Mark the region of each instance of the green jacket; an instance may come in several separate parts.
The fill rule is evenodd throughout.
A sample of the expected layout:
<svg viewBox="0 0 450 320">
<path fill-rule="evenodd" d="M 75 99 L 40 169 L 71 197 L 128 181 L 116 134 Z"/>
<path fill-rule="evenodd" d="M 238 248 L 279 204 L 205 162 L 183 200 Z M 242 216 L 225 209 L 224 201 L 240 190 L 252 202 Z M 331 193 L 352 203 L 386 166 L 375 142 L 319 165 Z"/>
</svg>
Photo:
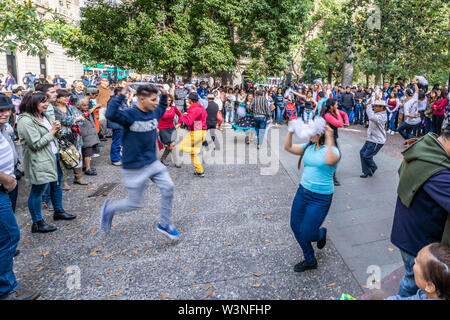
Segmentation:
<svg viewBox="0 0 450 320">
<path fill-rule="evenodd" d="M 23 152 L 23 166 L 25 174 L 26 183 L 36 185 L 45 184 L 50 182 L 57 181 L 58 176 L 57 171 L 56 157 L 51 148 L 50 142 L 53 140 L 58 148 L 58 144 L 57 140 L 39 120 L 31 114 L 23 113 L 18 116 L 17 125 L 17 129 Z M 46 116 L 50 123 L 56 119 L 47 113 Z"/>
<path fill-rule="evenodd" d="M 417 190 L 433 175 L 445 169 L 450 169 L 450 157 L 440 142 L 437 140 L 438 136 L 433 133 L 429 133 L 420 139 L 402 152 L 404 160 L 401 165 L 398 171 L 400 180 L 399 181 L 397 192 L 403 204 L 409 208 Z"/>
<path fill-rule="evenodd" d="M 450 156 L 439 141 L 437 140 L 438 136 L 433 133 L 429 133 L 420 139 L 402 152 L 404 159 L 398 171 L 400 179 L 397 192 L 402 203 L 409 208 L 416 192 L 430 177 L 439 172 L 446 169 L 450 169 Z M 450 214 L 447 218 L 442 240 L 442 244 L 450 247 Z"/>
</svg>

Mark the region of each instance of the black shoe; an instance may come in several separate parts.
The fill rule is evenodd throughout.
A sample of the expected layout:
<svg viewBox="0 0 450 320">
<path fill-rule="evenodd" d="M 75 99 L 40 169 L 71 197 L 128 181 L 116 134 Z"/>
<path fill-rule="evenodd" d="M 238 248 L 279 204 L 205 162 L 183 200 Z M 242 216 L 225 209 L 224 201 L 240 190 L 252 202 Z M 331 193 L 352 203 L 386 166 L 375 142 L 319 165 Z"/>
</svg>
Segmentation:
<svg viewBox="0 0 450 320">
<path fill-rule="evenodd" d="M 55 211 L 54 216 L 53 214 L 53 218 L 56 222 L 56 220 L 71 220 L 76 218 L 76 216 L 68 213 L 64 211 Z"/>
<path fill-rule="evenodd" d="M 299 263 L 294 266 L 294 271 L 297 272 L 302 272 L 308 270 L 317 269 L 317 261 L 309 261 L 309 262 L 305 260 Z"/>
<path fill-rule="evenodd" d="M 95 172 L 96 172 L 96 168 L 91 168 L 90 170 L 94 171 Z M 82 171 L 85 172 L 86 170 L 85 166 L 84 168 L 83 166 Z"/>
<path fill-rule="evenodd" d="M 370 177 L 373 175 L 371 174 L 363 174 L 359 176 L 361 177 L 359 178 L 365 178 Z"/>
<path fill-rule="evenodd" d="M 317 248 L 319 249 L 323 249 L 325 247 L 326 243 L 327 228 L 323 227 L 324 228 L 320 228 L 324 230 L 324 235 L 323 239 L 319 240 L 317 243 Z"/>
<path fill-rule="evenodd" d="M 205 173 L 203 172 L 200 173 L 194 172 L 194 176 L 203 177 L 205 177 Z"/>
<path fill-rule="evenodd" d="M 31 231 L 33 233 L 43 233 L 52 232 L 58 229 L 54 226 L 53 226 L 46 224 L 44 220 L 42 220 L 32 224 Z"/>
<path fill-rule="evenodd" d="M 3 298 L 0 300 L 35 300 L 40 296 L 40 292 L 36 290 L 34 291 L 30 291 L 19 289 L 14 292 Z"/>
<path fill-rule="evenodd" d="M 18 256 L 20 254 L 20 250 L 17 249 L 14 255 L 14 257 Z"/>
<path fill-rule="evenodd" d="M 95 170 L 91 169 L 87 170 L 84 172 L 86 175 L 92 176 L 96 176 L 97 174 L 97 172 Z"/>
<path fill-rule="evenodd" d="M 333 179 L 334 185 L 335 186 L 341 186 L 340 182 L 334 177 Z"/>
</svg>

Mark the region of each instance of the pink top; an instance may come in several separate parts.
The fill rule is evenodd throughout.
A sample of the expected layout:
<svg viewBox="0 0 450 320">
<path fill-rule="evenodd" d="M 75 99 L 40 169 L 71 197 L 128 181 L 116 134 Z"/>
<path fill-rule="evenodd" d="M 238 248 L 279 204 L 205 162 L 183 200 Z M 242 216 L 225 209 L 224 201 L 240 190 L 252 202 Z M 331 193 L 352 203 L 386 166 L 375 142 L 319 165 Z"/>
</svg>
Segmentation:
<svg viewBox="0 0 450 320">
<path fill-rule="evenodd" d="M 447 98 L 444 98 L 437 100 L 431 105 L 431 109 L 433 109 L 433 115 L 444 115 L 444 112 L 448 102 Z"/>
<path fill-rule="evenodd" d="M 166 109 L 165 113 L 163 115 L 160 119 L 158 125 L 158 129 L 167 129 L 171 128 L 175 126 L 174 123 L 175 114 L 178 115 L 178 124 L 181 123 L 181 114 L 180 112 L 176 106 L 172 106 L 172 107 Z"/>
<path fill-rule="evenodd" d="M 340 110 L 335 110 L 337 111 L 337 115 L 335 112 L 333 115 L 330 113 L 326 113 L 324 116 L 325 120 L 332 125 L 338 128 L 340 128 L 344 126 L 344 124 L 348 124 L 349 122 L 348 114 Z"/>
</svg>

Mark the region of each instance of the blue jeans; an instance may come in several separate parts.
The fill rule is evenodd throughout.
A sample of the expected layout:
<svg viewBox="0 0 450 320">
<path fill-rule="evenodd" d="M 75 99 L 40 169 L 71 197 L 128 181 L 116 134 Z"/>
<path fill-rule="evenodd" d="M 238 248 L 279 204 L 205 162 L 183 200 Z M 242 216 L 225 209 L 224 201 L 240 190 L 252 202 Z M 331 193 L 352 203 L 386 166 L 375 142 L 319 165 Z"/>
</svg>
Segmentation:
<svg viewBox="0 0 450 320">
<path fill-rule="evenodd" d="M 228 123 L 232 123 L 234 119 L 234 110 L 230 109 L 226 109 L 225 122 Z"/>
<path fill-rule="evenodd" d="M 396 129 L 395 125 L 395 121 L 397 113 L 397 111 L 390 113 L 386 111 L 387 115 L 388 129 L 395 131 Z"/>
<path fill-rule="evenodd" d="M 303 114 L 305 105 L 301 105 L 297 104 L 296 109 L 297 107 L 297 114 L 300 119 L 303 119 Z"/>
<path fill-rule="evenodd" d="M 11 202 L 8 193 L 1 188 L 0 189 L 0 298 L 8 295 L 18 289 L 18 285 L 13 270 L 13 258 L 17 248 L 17 245 L 20 239 L 20 231 L 13 212 Z"/>
<path fill-rule="evenodd" d="M 310 122 L 308 121 L 313 119 L 313 110 L 309 110 L 305 109 L 303 113 L 303 120 L 305 123 L 309 123 Z"/>
<path fill-rule="evenodd" d="M 255 128 L 257 139 L 257 144 L 258 146 L 262 145 L 262 144 L 264 137 L 267 121 L 267 117 L 254 117 L 255 124 Z"/>
<path fill-rule="evenodd" d="M 32 185 L 30 193 L 28 200 L 28 207 L 33 223 L 37 222 L 42 220 L 41 203 L 42 197 L 47 188 L 49 189 L 50 193 L 51 200 L 55 211 L 63 211 L 62 198 L 62 189 L 63 173 L 60 166 L 58 159 L 58 155 L 54 155 L 56 156 L 57 166 L 58 180 L 49 183 L 38 185 Z"/>
<path fill-rule="evenodd" d="M 414 275 L 413 267 L 415 262 L 415 257 L 409 254 L 402 250 L 400 250 L 403 262 L 404 262 L 405 275 L 403 277 L 400 282 L 398 294 L 403 297 L 408 297 L 416 294 L 419 288 L 417 286 L 415 282 Z"/>
<path fill-rule="evenodd" d="M 11 203 L 13 212 L 15 213 L 16 206 L 18 194 L 18 184 L 15 189 L 8 193 Z"/>
<path fill-rule="evenodd" d="M 412 133 L 416 128 L 420 126 L 420 123 L 416 125 L 412 125 L 405 122 L 404 122 L 398 127 L 398 131 L 401 136 L 406 140 L 410 139 L 413 137 Z"/>
<path fill-rule="evenodd" d="M 281 107 L 281 109 L 278 105 L 276 108 L 276 117 L 275 121 L 277 122 L 281 122 L 283 119 L 285 111 L 285 107 Z"/>
<path fill-rule="evenodd" d="M 332 202 L 333 194 L 327 195 L 314 193 L 306 189 L 301 185 L 300 185 L 294 198 L 291 210 L 291 218 L 290 225 L 295 237 L 302 249 L 305 260 L 310 262 L 315 261 L 314 250 L 310 242 L 316 242 L 320 240 L 325 236 L 324 231 L 319 229 L 327 215 Z"/>
<path fill-rule="evenodd" d="M 368 141 L 367 140 L 360 151 L 360 157 L 362 169 L 363 174 L 374 174 L 377 169 L 377 167 L 373 159 L 373 158 L 379 151 L 383 146 L 383 144 L 378 144 Z"/>
<path fill-rule="evenodd" d="M 119 129 L 113 129 L 112 132 L 113 130 L 112 142 L 110 152 L 110 158 L 111 162 L 119 162 L 121 158 L 121 130 Z"/>
<path fill-rule="evenodd" d="M 424 131 L 424 135 L 428 134 L 431 131 L 433 131 L 432 124 L 432 119 L 427 117 L 424 117 L 425 124 Z"/>
<path fill-rule="evenodd" d="M 356 103 L 355 106 L 355 114 L 354 121 L 355 123 L 359 122 L 362 126 L 364 119 L 364 107 L 362 103 Z"/>
<path fill-rule="evenodd" d="M 350 120 L 350 116 L 352 109 L 352 107 L 346 108 L 348 107 L 343 107 L 343 111 L 346 112 Z"/>
</svg>

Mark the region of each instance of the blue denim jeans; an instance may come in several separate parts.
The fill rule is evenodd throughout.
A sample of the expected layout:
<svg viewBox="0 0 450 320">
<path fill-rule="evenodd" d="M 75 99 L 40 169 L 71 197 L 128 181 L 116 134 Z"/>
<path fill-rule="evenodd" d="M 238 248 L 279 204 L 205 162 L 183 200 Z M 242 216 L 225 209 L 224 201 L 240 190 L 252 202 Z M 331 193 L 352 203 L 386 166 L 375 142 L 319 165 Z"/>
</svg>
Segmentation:
<svg viewBox="0 0 450 320">
<path fill-rule="evenodd" d="M 0 298 L 1 298 L 17 290 L 18 286 L 13 270 L 13 259 L 20 237 L 20 231 L 13 212 L 11 202 L 8 193 L 1 188 L 0 189 Z"/>
<path fill-rule="evenodd" d="M 285 111 L 285 107 L 281 107 L 277 106 L 276 111 L 277 111 L 276 113 L 276 117 L 275 121 L 278 122 L 284 121 L 283 120 Z"/>
<path fill-rule="evenodd" d="M 377 166 L 374 161 L 373 158 L 379 151 L 383 146 L 383 144 L 378 144 L 368 141 L 367 140 L 360 151 L 360 157 L 362 169 L 363 174 L 373 174 L 377 170 Z"/>
<path fill-rule="evenodd" d="M 395 121 L 397 113 L 397 111 L 390 113 L 386 111 L 387 115 L 388 129 L 395 131 L 396 129 L 395 125 Z"/>
<path fill-rule="evenodd" d="M 414 275 L 413 267 L 415 262 L 415 257 L 409 254 L 402 250 L 400 250 L 403 262 L 404 262 L 405 275 L 403 277 L 400 282 L 398 294 L 403 297 L 408 297 L 416 294 L 419 288 L 417 286 L 415 282 Z"/>
<path fill-rule="evenodd" d="M 234 120 L 234 110 L 228 109 L 226 109 L 225 122 L 228 123 L 232 123 Z"/>
<path fill-rule="evenodd" d="M 405 122 L 404 122 L 398 127 L 398 131 L 401 136 L 406 140 L 410 139 L 414 136 L 412 134 L 416 128 L 420 126 L 420 123 L 416 125 L 411 125 Z"/>
<path fill-rule="evenodd" d="M 119 129 L 113 129 L 112 132 L 113 130 L 112 142 L 110 152 L 110 158 L 111 162 L 119 162 L 121 158 L 121 130 Z"/>
<path fill-rule="evenodd" d="M 306 189 L 301 185 L 300 185 L 294 198 L 291 210 L 291 218 L 290 225 L 295 237 L 302 249 L 304 257 L 306 261 L 316 261 L 313 248 L 310 242 L 316 242 L 324 238 L 324 231 L 319 229 L 327 215 L 332 202 L 333 194 L 327 195 L 314 193 Z"/>
<path fill-rule="evenodd" d="M 32 185 L 30 193 L 28 200 L 28 207 L 33 223 L 37 222 L 42 220 L 42 212 L 41 201 L 47 187 L 49 189 L 50 193 L 51 200 L 55 211 L 63 211 L 62 198 L 62 189 L 63 173 L 60 166 L 58 159 L 58 155 L 56 155 L 57 165 L 58 180 L 49 183 L 38 185 Z"/>
<path fill-rule="evenodd" d="M 305 123 L 309 123 L 310 122 L 308 121 L 313 119 L 313 110 L 309 110 L 305 109 L 303 113 L 303 120 Z"/>
<path fill-rule="evenodd" d="M 428 134 L 431 131 L 433 131 L 432 123 L 432 119 L 427 117 L 424 117 L 425 126 L 424 127 L 424 135 Z"/>
<path fill-rule="evenodd" d="M 262 144 L 264 137 L 267 121 L 268 118 L 266 117 L 254 117 L 255 125 L 255 130 L 257 138 L 257 144 L 258 146 L 262 145 Z"/>
<path fill-rule="evenodd" d="M 355 113 L 354 122 L 362 125 L 364 120 L 364 105 L 361 103 L 356 103 L 355 106 Z"/>
<path fill-rule="evenodd" d="M 15 213 L 16 206 L 18 194 L 18 184 L 15 189 L 8 194 L 11 202 L 13 212 Z"/>
</svg>

